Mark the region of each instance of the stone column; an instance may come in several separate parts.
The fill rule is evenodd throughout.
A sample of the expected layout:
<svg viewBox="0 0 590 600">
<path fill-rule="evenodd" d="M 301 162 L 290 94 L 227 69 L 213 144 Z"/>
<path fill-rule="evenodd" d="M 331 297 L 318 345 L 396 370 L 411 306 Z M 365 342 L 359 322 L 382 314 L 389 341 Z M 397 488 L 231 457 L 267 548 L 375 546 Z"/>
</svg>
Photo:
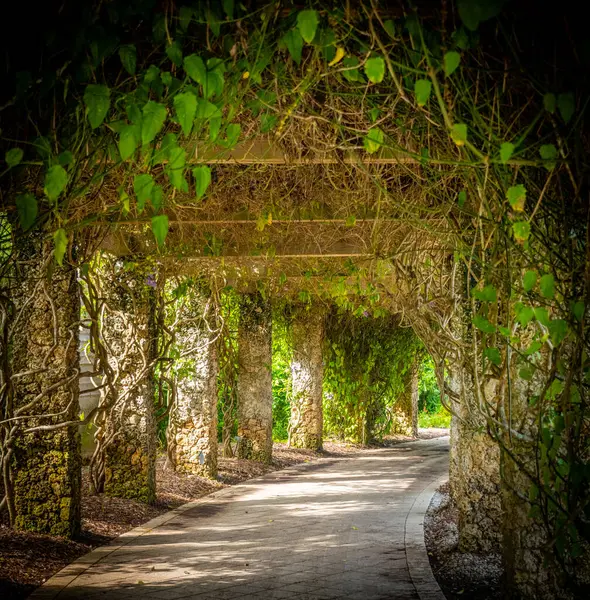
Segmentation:
<svg viewBox="0 0 590 600">
<path fill-rule="evenodd" d="M 325 314 L 322 307 L 313 305 L 309 307 L 298 306 L 294 308 L 291 332 L 292 336 L 293 354 L 291 364 L 292 388 L 291 413 L 289 428 L 289 444 L 294 447 L 318 450 L 322 449 L 323 419 L 323 346 Z"/>
<path fill-rule="evenodd" d="M 238 333 L 238 435 L 240 439 L 238 446 L 238 456 L 267 463 L 271 461 L 272 455 L 272 342 L 271 334 L 272 324 L 270 303 L 262 297 L 260 293 L 243 294 L 240 301 L 240 319 Z"/>
<path fill-rule="evenodd" d="M 453 467 L 450 471 L 453 498 L 459 513 L 459 549 L 464 552 L 487 552 L 500 549 L 502 513 L 500 485 L 500 454 L 498 445 L 488 433 L 485 418 L 478 409 L 477 398 L 471 376 L 464 370 L 457 373 L 453 377 L 459 399 L 457 403 L 453 403 L 457 411 L 452 424 L 453 431 L 451 457 Z M 491 383 L 486 391 L 489 400 L 493 401 L 494 383 Z"/>
<path fill-rule="evenodd" d="M 181 355 L 176 367 L 176 404 L 170 417 L 174 448 L 173 459 L 177 471 L 213 478 L 217 477 L 217 458 L 218 450 L 217 427 L 217 405 L 218 395 L 217 380 L 219 369 L 216 339 L 216 321 L 213 307 L 204 288 L 199 288 L 195 285 L 189 288 L 186 297 L 181 300 L 182 305 L 177 339 L 178 349 Z"/>
<path fill-rule="evenodd" d="M 403 386 L 403 391 L 397 399 L 394 406 L 394 412 L 391 433 L 399 433 L 410 436 L 418 437 L 418 411 L 419 389 L 419 362 L 416 356 L 412 359 L 412 363 L 404 375 Z"/>
<path fill-rule="evenodd" d="M 21 431 L 16 432 L 12 459 L 15 521 L 15 528 L 71 537 L 80 532 L 81 451 L 77 422 L 78 414 L 78 378 L 79 368 L 78 345 L 78 325 L 80 317 L 80 304 L 76 270 L 64 256 L 64 266 L 58 267 L 53 256 L 53 243 L 47 240 L 44 232 L 26 235 L 19 231 L 14 238 L 17 260 L 12 297 L 14 304 L 11 362 L 14 416 L 53 414 L 51 418 L 30 418 L 17 422 Z M 49 426 L 73 420 L 73 425 L 52 430 L 23 433 L 25 429 L 37 426 Z"/>
<path fill-rule="evenodd" d="M 108 495 L 153 503 L 156 495 L 155 470 L 157 439 L 154 407 L 153 364 L 156 341 L 153 319 L 154 307 L 153 285 L 155 276 L 142 264 L 112 260 L 103 269 L 103 295 L 106 301 L 102 324 L 102 334 L 109 350 L 109 363 L 115 376 L 116 400 L 108 415 L 106 424 L 105 475 L 104 491 Z"/>
</svg>

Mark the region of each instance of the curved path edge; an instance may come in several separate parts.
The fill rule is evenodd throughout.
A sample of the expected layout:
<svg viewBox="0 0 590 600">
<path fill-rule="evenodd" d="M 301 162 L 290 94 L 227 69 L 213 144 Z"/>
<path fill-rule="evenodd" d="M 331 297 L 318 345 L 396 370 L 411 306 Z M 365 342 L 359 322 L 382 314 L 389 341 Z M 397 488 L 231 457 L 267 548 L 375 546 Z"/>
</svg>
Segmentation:
<svg viewBox="0 0 590 600">
<path fill-rule="evenodd" d="M 428 485 L 416 499 L 406 518 L 404 543 L 406 550 L 406 559 L 411 578 L 418 593 L 420 600 L 447 600 L 434 576 L 430 563 L 425 542 L 424 529 L 424 519 L 436 490 L 448 480 L 448 475 L 446 474 Z"/>
<path fill-rule="evenodd" d="M 353 457 L 343 457 L 318 461 L 300 463 L 280 470 L 270 472 L 258 477 L 246 480 L 242 483 L 225 488 L 184 504 L 124 533 L 113 539 L 111 543 L 98 547 L 75 560 L 58 572 L 37 588 L 28 596 L 27 600 L 52 600 L 75 579 L 101 560 L 121 548 L 178 516 L 198 506 L 209 503 L 213 503 L 221 498 L 230 499 L 240 493 L 244 487 L 271 479 L 277 476 L 297 473 L 308 468 L 312 465 L 329 465 L 339 461 L 349 460 Z"/>
</svg>

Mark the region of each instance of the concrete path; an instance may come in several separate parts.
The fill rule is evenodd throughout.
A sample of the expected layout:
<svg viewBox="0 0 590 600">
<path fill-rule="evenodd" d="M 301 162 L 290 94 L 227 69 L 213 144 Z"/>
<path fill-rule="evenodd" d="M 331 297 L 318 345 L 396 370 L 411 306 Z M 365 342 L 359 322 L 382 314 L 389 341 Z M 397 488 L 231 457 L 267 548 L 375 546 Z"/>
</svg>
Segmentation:
<svg viewBox="0 0 590 600">
<path fill-rule="evenodd" d="M 426 504 L 429 488 L 448 471 L 448 441 L 447 437 L 402 444 L 393 448 L 365 452 L 353 458 L 299 465 L 225 490 L 164 515 L 96 550 L 64 570 L 36 591 L 32 598 L 84 599 L 196 599 L 202 600 L 261 599 L 319 600 L 340 599 L 393 599 L 444 598 L 436 589 L 428 589 L 429 565 L 418 567 L 412 556 L 420 553 L 420 527 L 412 527 L 412 507 Z"/>
</svg>

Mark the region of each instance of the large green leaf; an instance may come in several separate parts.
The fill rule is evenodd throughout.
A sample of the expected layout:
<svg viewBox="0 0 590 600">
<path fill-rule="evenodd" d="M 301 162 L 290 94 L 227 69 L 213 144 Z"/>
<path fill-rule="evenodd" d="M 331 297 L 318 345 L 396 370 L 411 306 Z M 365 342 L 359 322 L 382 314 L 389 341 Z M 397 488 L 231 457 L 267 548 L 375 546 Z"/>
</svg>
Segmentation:
<svg viewBox="0 0 590 600">
<path fill-rule="evenodd" d="M 525 274 L 523 278 L 523 288 L 525 292 L 529 292 L 533 289 L 536 284 L 538 276 L 537 272 L 533 270 L 528 270 Z"/>
<path fill-rule="evenodd" d="M 367 60 L 365 64 L 364 70 L 369 80 L 373 83 L 379 83 L 383 81 L 385 72 L 385 63 L 383 57 L 372 57 Z"/>
<path fill-rule="evenodd" d="M 551 341 L 554 346 L 558 346 L 565 338 L 568 332 L 569 327 L 567 321 L 560 319 L 554 319 L 550 321 L 548 329 L 549 331 Z"/>
<path fill-rule="evenodd" d="M 55 249 L 54 254 L 56 261 L 60 266 L 63 264 L 63 260 L 67 249 L 68 241 L 67 235 L 64 229 L 61 228 L 54 232 L 53 237 L 54 245 Z"/>
<path fill-rule="evenodd" d="M 307 43 L 311 43 L 315 37 L 319 22 L 319 16 L 316 10 L 303 10 L 298 13 L 297 18 L 297 26 L 302 37 Z"/>
<path fill-rule="evenodd" d="M 555 292 L 555 282 L 553 274 L 546 274 L 541 277 L 539 282 L 539 286 L 541 293 L 545 298 L 550 299 L 554 298 Z"/>
<path fill-rule="evenodd" d="M 222 3 L 223 8 L 226 15 L 227 15 L 228 19 L 232 20 L 234 17 L 234 0 L 223 0 Z"/>
<path fill-rule="evenodd" d="M 432 86 L 431 81 L 426 79 L 420 79 L 415 82 L 414 88 L 416 100 L 418 106 L 424 106 L 428 101 L 431 94 Z"/>
<path fill-rule="evenodd" d="M 104 85 L 89 84 L 86 88 L 84 95 L 84 102 L 86 106 L 87 113 L 90 124 L 93 129 L 99 127 L 103 122 L 107 114 L 110 107 L 110 89 Z"/>
<path fill-rule="evenodd" d="M 378 127 L 374 127 L 369 130 L 367 134 L 363 139 L 363 144 L 366 151 L 370 154 L 374 153 L 382 146 L 384 139 L 384 134 L 382 130 Z"/>
<path fill-rule="evenodd" d="M 511 158 L 515 148 L 514 144 L 510 142 L 505 142 L 501 144 L 500 151 L 500 158 L 503 163 L 506 163 Z"/>
<path fill-rule="evenodd" d="M 489 284 L 482 289 L 474 288 L 472 290 L 472 295 L 477 299 L 484 302 L 493 303 L 497 302 L 497 293 L 496 289 L 493 285 Z"/>
<path fill-rule="evenodd" d="M 5 161 L 8 167 L 12 168 L 18 165 L 22 160 L 24 153 L 21 148 L 12 148 L 6 152 L 5 157 Z"/>
<path fill-rule="evenodd" d="M 119 150 L 122 160 L 126 160 L 133 155 L 139 142 L 138 135 L 138 131 L 139 129 L 137 125 L 130 124 L 125 126 L 120 135 L 119 140 Z"/>
<path fill-rule="evenodd" d="M 225 146 L 228 148 L 233 148 L 238 142 L 241 131 L 241 125 L 236 123 L 230 123 L 226 129 L 226 141 Z"/>
<path fill-rule="evenodd" d="M 181 191 L 188 192 L 188 184 L 184 176 L 184 169 L 186 161 L 186 150 L 178 146 L 171 149 L 169 153 L 169 160 L 166 171 L 173 187 Z"/>
<path fill-rule="evenodd" d="M 520 212 L 524 211 L 526 199 L 526 195 L 527 191 L 524 185 L 519 184 L 511 187 L 507 191 L 507 198 L 511 206 L 515 211 Z"/>
<path fill-rule="evenodd" d="M 298 65 L 301 63 L 303 43 L 303 39 L 298 29 L 291 29 L 283 36 L 282 41 L 285 45 L 288 50 L 291 57 Z"/>
<path fill-rule="evenodd" d="M 496 327 L 491 323 L 484 317 L 480 315 L 476 315 L 472 321 L 475 326 L 482 332 L 490 334 L 496 332 Z"/>
<path fill-rule="evenodd" d="M 179 123 L 185 136 L 189 136 L 192 130 L 193 124 L 197 109 L 197 99 L 195 95 L 189 92 L 185 92 L 177 95 L 174 99 L 174 106 Z"/>
<path fill-rule="evenodd" d="M 573 93 L 563 93 L 558 95 L 557 100 L 557 106 L 560 114 L 566 124 L 570 121 L 575 111 L 575 98 Z"/>
<path fill-rule="evenodd" d="M 167 215 L 159 215 L 152 217 L 151 221 L 152 227 L 152 231 L 157 242 L 158 246 L 163 246 L 165 242 L 169 229 L 169 220 Z"/>
<path fill-rule="evenodd" d="M 150 198 L 153 208 L 155 212 L 159 212 L 159 211 L 163 205 L 163 190 L 162 186 L 158 185 L 154 185 Z"/>
<path fill-rule="evenodd" d="M 120 47 L 119 51 L 119 55 L 122 65 L 127 72 L 131 75 L 135 75 L 136 69 L 137 57 L 137 53 L 135 45 L 125 45 Z"/>
<path fill-rule="evenodd" d="M 143 107 L 141 137 L 142 144 L 148 144 L 153 140 L 162 128 L 167 116 L 167 111 L 165 105 L 152 101 L 148 101 Z"/>
<path fill-rule="evenodd" d="M 205 85 L 206 81 L 207 71 L 205 64 L 201 57 L 195 54 L 193 54 L 184 58 L 184 69 L 191 79 L 201 85 Z"/>
<path fill-rule="evenodd" d="M 348 57 L 344 57 L 342 62 L 342 66 L 346 69 L 342 71 L 342 75 L 350 82 L 357 82 L 364 83 L 365 81 L 363 76 L 360 72 L 357 67 L 360 63 L 357 57 L 353 56 Z"/>
<path fill-rule="evenodd" d="M 543 98 L 543 102 L 545 110 L 552 114 L 555 113 L 557 102 L 555 95 L 552 93 L 546 93 Z"/>
<path fill-rule="evenodd" d="M 183 65 L 183 58 L 181 45 L 176 40 L 170 44 L 166 49 L 166 54 L 167 56 L 175 66 L 180 67 Z"/>
<path fill-rule="evenodd" d="M 197 199 L 201 199 L 205 193 L 209 186 L 211 182 L 211 170 L 207 165 L 203 165 L 198 167 L 194 168 L 192 172 L 195 180 L 195 187 Z"/>
<path fill-rule="evenodd" d="M 501 365 L 502 361 L 501 355 L 498 349 L 494 347 L 489 347 L 484 349 L 484 356 L 492 363 L 497 366 Z"/>
<path fill-rule="evenodd" d="M 461 57 L 459 53 L 455 51 L 450 51 L 445 54 L 443 59 L 444 67 L 444 72 L 447 77 L 451 75 L 459 66 Z"/>
<path fill-rule="evenodd" d="M 142 174 L 134 176 L 134 189 L 137 199 L 138 212 L 142 212 L 145 207 L 147 200 L 150 200 L 154 185 L 154 181 L 151 175 L 147 174 Z"/>
<path fill-rule="evenodd" d="M 21 227 L 25 232 L 32 226 L 36 219 L 38 214 L 38 205 L 36 197 L 29 193 L 18 195 L 15 201 Z"/>
<path fill-rule="evenodd" d="M 50 201 L 55 201 L 65 189 L 68 178 L 67 173 L 61 165 L 54 165 L 48 169 L 45 177 L 44 188 L 44 192 Z"/>
<path fill-rule="evenodd" d="M 457 5 L 460 18 L 464 25 L 472 31 L 476 31 L 480 23 L 490 19 L 496 16 L 500 13 L 503 6 L 506 0 L 458 0 Z"/>
<path fill-rule="evenodd" d="M 462 146 L 466 144 L 467 138 L 467 125 L 462 123 L 457 123 L 452 126 L 451 131 L 451 138 L 457 146 Z"/>
<path fill-rule="evenodd" d="M 524 242 L 528 240 L 530 236 L 531 229 L 529 221 L 519 221 L 512 224 L 513 233 L 516 241 L 520 242 Z"/>
</svg>

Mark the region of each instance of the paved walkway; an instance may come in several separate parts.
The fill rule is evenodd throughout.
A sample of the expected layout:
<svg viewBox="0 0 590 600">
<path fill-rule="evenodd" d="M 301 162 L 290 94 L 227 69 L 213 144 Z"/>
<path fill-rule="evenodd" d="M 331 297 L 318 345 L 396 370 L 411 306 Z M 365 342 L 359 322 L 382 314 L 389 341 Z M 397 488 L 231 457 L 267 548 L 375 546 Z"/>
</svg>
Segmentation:
<svg viewBox="0 0 590 600">
<path fill-rule="evenodd" d="M 222 491 L 201 501 L 162 516 L 84 557 L 60 573 L 34 594 L 34 598 L 84 599 L 196 599 L 203 600 L 260 599 L 323 600 L 346 598 L 363 600 L 435 598 L 436 594 L 418 595 L 408 564 L 413 562 L 405 547 L 406 520 L 420 493 L 448 470 L 448 437 L 402 444 L 389 449 L 369 451 L 353 458 L 300 465 Z"/>
</svg>

